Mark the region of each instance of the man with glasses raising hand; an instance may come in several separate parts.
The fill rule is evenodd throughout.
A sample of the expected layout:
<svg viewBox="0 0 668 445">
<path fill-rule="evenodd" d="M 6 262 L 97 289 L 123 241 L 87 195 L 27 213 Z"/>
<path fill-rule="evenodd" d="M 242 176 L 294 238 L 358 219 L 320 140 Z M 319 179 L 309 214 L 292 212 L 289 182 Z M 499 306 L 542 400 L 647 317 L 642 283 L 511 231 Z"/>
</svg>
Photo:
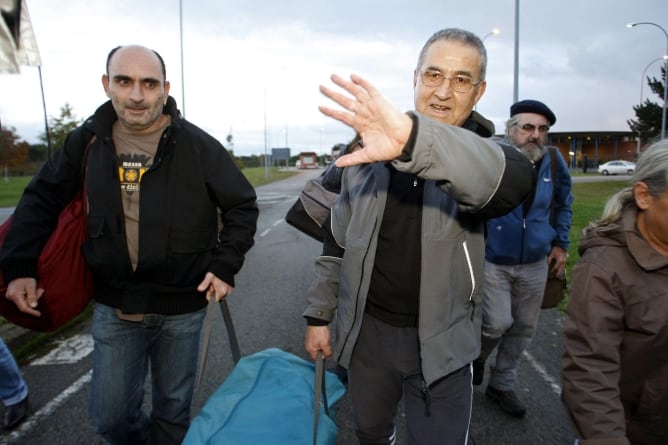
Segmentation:
<svg viewBox="0 0 668 445">
<path fill-rule="evenodd" d="M 305 350 L 314 358 L 319 350 L 348 370 L 349 384 L 357 435 L 361 444 L 466 445 L 472 404 L 471 362 L 479 355 L 485 220 L 513 210 L 532 189 L 534 171 L 529 161 L 516 148 L 487 139 L 494 133 L 493 125 L 472 109 L 485 91 L 486 51 L 480 39 L 468 31 L 447 28 L 434 34 L 423 47 L 413 77 L 415 112 L 404 113 L 387 101 L 373 85 L 356 75 L 349 81 L 335 75 L 331 79 L 351 96 L 321 86 L 321 91 L 344 109 L 321 107 L 322 112 L 349 125 L 363 137 L 363 147 L 337 159 L 337 166 L 349 166 L 343 171 L 341 192 L 324 226 L 326 231 L 322 254 L 316 261 L 316 277 L 307 293 Z M 397 438 L 394 417 L 403 397 L 408 439 Z M 336 319 L 336 343 L 331 344 L 329 323 Z"/>
<path fill-rule="evenodd" d="M 523 100 L 512 105 L 510 109 L 511 116 L 506 125 L 506 142 L 515 146 L 533 162 L 538 175 L 534 193 L 511 212 L 488 221 L 487 231 L 488 235 L 485 254 L 485 271 L 481 355 L 473 364 L 474 373 L 473 380 L 474 386 L 482 383 L 486 359 L 498 345 L 496 360 L 492 363 L 489 381 L 485 394 L 499 405 L 502 410 L 515 417 L 525 416 L 526 409 L 513 390 L 521 357 L 533 337 L 539 316 L 549 268 L 558 274 L 564 273 L 567 254 L 572 212 L 571 178 L 566 163 L 556 148 L 548 148 L 555 154 L 551 157 L 546 146 L 549 128 L 557 121 L 554 113 L 542 102 L 535 100 Z M 551 163 L 556 161 L 556 169 L 552 168 Z"/>
</svg>

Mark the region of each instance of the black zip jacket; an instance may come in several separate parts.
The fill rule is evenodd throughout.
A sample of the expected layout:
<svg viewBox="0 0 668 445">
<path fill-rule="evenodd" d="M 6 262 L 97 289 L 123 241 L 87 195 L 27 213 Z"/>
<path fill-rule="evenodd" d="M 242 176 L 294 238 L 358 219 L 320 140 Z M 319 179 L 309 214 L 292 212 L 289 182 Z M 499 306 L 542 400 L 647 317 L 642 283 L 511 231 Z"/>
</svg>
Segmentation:
<svg viewBox="0 0 668 445">
<path fill-rule="evenodd" d="M 141 178 L 138 266 L 133 272 L 127 248 L 117 159 L 111 133 L 112 125 L 117 118 L 110 101 L 105 103 L 81 126 L 71 132 L 61 149 L 54 153 L 52 162 L 47 162 L 27 187 L 15 211 L 13 223 L 0 255 L 0 260 L 5 284 L 18 277 L 37 277 L 37 259 L 62 210 L 81 186 L 83 175 L 83 156 L 86 145 L 95 137 L 88 150 L 86 176 L 86 189 L 89 204 L 88 237 L 83 246 L 84 255 L 94 277 L 94 300 L 133 313 L 179 314 L 191 312 L 205 306 L 207 300 L 196 288 L 208 271 L 234 287 L 234 275 L 240 270 L 246 253 L 253 244 L 258 214 L 255 191 L 218 141 L 180 116 L 173 98 L 169 97 L 163 113 L 171 115 L 171 125 L 164 131 L 152 166 Z"/>
</svg>

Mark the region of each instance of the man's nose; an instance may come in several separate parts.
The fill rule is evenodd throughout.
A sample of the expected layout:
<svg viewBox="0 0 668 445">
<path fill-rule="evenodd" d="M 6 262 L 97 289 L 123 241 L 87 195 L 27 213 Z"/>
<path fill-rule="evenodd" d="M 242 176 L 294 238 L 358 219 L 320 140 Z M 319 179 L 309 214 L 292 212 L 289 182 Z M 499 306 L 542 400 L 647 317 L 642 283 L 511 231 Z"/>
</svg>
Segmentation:
<svg viewBox="0 0 668 445">
<path fill-rule="evenodd" d="M 141 102 L 143 99 L 143 91 L 140 84 L 138 83 L 133 85 L 130 91 L 130 99 L 136 102 Z"/>
<path fill-rule="evenodd" d="M 446 78 L 444 78 L 442 84 L 436 87 L 435 88 L 435 94 L 438 98 L 443 99 L 447 98 L 448 97 L 452 94 L 451 84 L 450 79 Z"/>
</svg>

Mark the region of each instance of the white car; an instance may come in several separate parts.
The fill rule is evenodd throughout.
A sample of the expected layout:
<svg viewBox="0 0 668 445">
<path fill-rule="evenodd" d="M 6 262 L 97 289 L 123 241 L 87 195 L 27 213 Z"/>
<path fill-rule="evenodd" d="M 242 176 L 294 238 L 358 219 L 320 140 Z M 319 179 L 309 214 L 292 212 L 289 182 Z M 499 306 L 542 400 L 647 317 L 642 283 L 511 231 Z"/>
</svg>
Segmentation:
<svg viewBox="0 0 668 445">
<path fill-rule="evenodd" d="M 629 175 L 633 174 L 635 170 L 635 164 L 631 162 L 623 160 L 613 160 L 600 165 L 598 168 L 598 172 L 604 175 L 628 174 Z"/>
</svg>

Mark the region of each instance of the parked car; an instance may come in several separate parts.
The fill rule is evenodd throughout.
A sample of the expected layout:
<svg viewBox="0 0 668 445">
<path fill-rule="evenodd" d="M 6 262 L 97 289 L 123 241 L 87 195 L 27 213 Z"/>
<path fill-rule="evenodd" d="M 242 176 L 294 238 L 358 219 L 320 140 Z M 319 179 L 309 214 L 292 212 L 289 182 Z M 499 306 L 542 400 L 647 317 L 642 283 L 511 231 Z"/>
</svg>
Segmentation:
<svg viewBox="0 0 668 445">
<path fill-rule="evenodd" d="M 613 160 L 600 165 L 599 164 L 598 171 L 599 173 L 608 176 L 606 175 L 626 174 L 630 175 L 634 173 L 635 167 L 635 163 L 623 160 Z"/>
</svg>

